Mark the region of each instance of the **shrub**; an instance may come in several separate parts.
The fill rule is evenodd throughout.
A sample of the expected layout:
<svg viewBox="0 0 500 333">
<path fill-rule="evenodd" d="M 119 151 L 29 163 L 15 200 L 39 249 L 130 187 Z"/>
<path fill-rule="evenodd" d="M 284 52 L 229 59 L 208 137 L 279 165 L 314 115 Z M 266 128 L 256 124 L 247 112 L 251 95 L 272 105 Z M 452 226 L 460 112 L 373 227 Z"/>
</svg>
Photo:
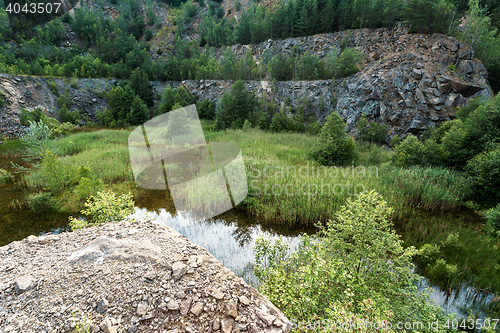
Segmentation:
<svg viewBox="0 0 500 333">
<path fill-rule="evenodd" d="M 401 140 L 399 136 L 400 135 L 395 135 L 395 136 L 391 138 L 390 145 L 393 148 L 397 147 L 401 142 Z"/>
<path fill-rule="evenodd" d="M 321 164 L 329 166 L 346 164 L 355 160 L 357 156 L 356 146 L 354 140 L 345 133 L 346 125 L 338 113 L 334 112 L 327 117 L 326 121 L 319 134 L 319 143 L 311 150 L 311 157 Z"/>
<path fill-rule="evenodd" d="M 365 115 L 363 114 L 360 119 L 358 123 L 358 128 L 361 140 L 371 142 L 375 142 L 380 143 L 384 142 L 387 136 L 387 124 L 379 124 L 375 122 L 371 122 L 369 125 Z"/>
<path fill-rule="evenodd" d="M 78 89 L 79 85 L 78 87 L 78 80 L 75 78 L 72 79 L 70 84 L 72 88 L 77 89 Z"/>
<path fill-rule="evenodd" d="M 292 132 L 294 131 L 301 132 L 305 129 L 303 125 L 295 121 L 289 117 L 286 113 L 284 109 L 281 109 L 279 113 L 274 116 L 271 122 L 270 130 L 274 132 Z"/>
<path fill-rule="evenodd" d="M 4 106 L 5 104 L 5 95 L 1 90 L 0 92 L 0 108 Z"/>
<path fill-rule="evenodd" d="M 355 73 L 359 70 L 358 66 L 362 63 L 362 53 L 354 48 L 346 48 L 340 55 L 339 57 L 334 60 L 334 66 L 333 70 L 335 79 L 344 78 L 349 76 Z"/>
<path fill-rule="evenodd" d="M 14 177 L 6 170 L 2 169 L 0 169 L 0 186 L 2 186 L 9 183 L 13 181 Z"/>
<path fill-rule="evenodd" d="M 479 154 L 467 163 L 466 170 L 472 183 L 473 183 L 476 201 L 490 206 L 500 202 L 500 191 L 498 190 L 500 187 L 500 147 L 493 150 Z"/>
<path fill-rule="evenodd" d="M 280 240 L 273 242 L 266 238 L 259 238 L 256 242 L 255 274 L 261 283 L 260 290 L 271 302 L 284 311 L 286 316 L 302 321 L 319 321 L 326 318 L 336 323 L 342 314 L 339 308 L 349 308 L 356 317 L 366 313 L 366 306 L 370 304 L 375 314 L 382 310 L 392 310 L 393 320 L 406 319 L 410 316 L 416 320 L 427 320 L 442 316 L 442 312 L 438 307 L 427 304 L 425 294 L 419 293 L 414 283 L 419 278 L 412 271 L 411 257 L 417 252 L 413 247 L 403 248 L 403 242 L 392 229 L 392 225 L 388 218 L 392 214 L 392 210 L 379 194 L 372 192 L 365 192 L 348 199 L 346 205 L 342 207 L 334 220 L 329 220 L 325 228 L 320 226 L 319 237 L 303 236 L 296 252 L 289 253 L 287 244 Z"/>
<path fill-rule="evenodd" d="M 441 254 L 441 250 L 438 244 L 425 244 L 419 249 L 418 256 L 418 261 L 422 263 L 422 264 L 426 266 L 431 265 L 438 259 Z"/>
<path fill-rule="evenodd" d="M 491 235 L 496 237 L 500 236 L 500 204 L 497 205 L 497 206 L 488 210 L 484 212 L 484 214 L 487 220 L 486 227 L 487 232 Z"/>
<path fill-rule="evenodd" d="M 20 120 L 19 120 L 21 125 L 25 126 L 29 126 L 29 122 L 31 121 L 37 123 L 41 120 L 44 114 L 43 115 L 43 110 L 40 108 L 36 108 L 32 111 L 29 111 L 23 108 L 21 110 Z"/>
<path fill-rule="evenodd" d="M 81 213 L 90 217 L 92 217 L 92 221 L 91 225 L 95 225 L 113 221 L 121 221 L 134 212 L 134 201 L 131 195 L 124 194 L 118 197 L 112 191 L 98 191 L 96 195 L 89 198 L 85 204 L 86 209 L 82 210 Z"/>
<path fill-rule="evenodd" d="M 70 105 L 71 107 L 72 101 L 69 91 L 66 89 L 64 94 L 59 96 L 57 99 L 57 102 L 59 106 L 61 106 L 65 104 L 69 109 Z"/>
<path fill-rule="evenodd" d="M 29 127 L 27 131 L 21 135 L 20 139 L 23 143 L 25 148 L 24 153 L 24 159 L 31 160 L 41 158 L 53 145 L 52 134 L 53 136 L 52 130 L 45 124 L 41 121 L 37 122 L 29 121 Z"/>
<path fill-rule="evenodd" d="M 53 81 L 49 81 L 49 86 L 51 91 L 54 95 L 59 96 L 59 93 L 56 85 Z"/>
<path fill-rule="evenodd" d="M 320 123 L 319 125 L 318 121 L 313 121 L 307 128 L 307 133 L 311 135 L 316 135 L 320 132 L 321 128 Z"/>
<path fill-rule="evenodd" d="M 202 100 L 204 101 L 198 102 L 196 103 L 196 107 L 200 118 L 213 120 L 215 117 L 215 110 L 214 105 L 207 99 Z"/>
<path fill-rule="evenodd" d="M 423 160 L 424 154 L 423 144 L 419 141 L 417 137 L 411 134 L 410 134 L 394 149 L 394 153 L 392 156 L 392 164 L 399 166 L 409 166 L 421 164 Z"/>
<path fill-rule="evenodd" d="M 252 128 L 251 123 L 247 120 L 249 119 L 245 120 L 244 125 L 243 123 L 242 131 L 247 132 L 249 132 Z"/>
<path fill-rule="evenodd" d="M 249 118 L 255 107 L 257 107 L 257 101 L 253 93 L 247 92 L 244 81 L 238 80 L 233 85 L 230 91 L 223 94 L 217 105 L 216 112 L 216 124 L 219 129 L 236 128 L 241 128 L 245 120 Z"/>
<path fill-rule="evenodd" d="M 32 194 L 28 196 L 28 206 L 36 213 L 43 213 L 52 211 L 57 209 L 57 205 L 58 203 L 57 199 L 53 197 L 51 193 L 45 192 L 40 192 L 42 193 Z"/>
<path fill-rule="evenodd" d="M 80 200 L 83 200 L 97 194 L 98 191 L 101 190 L 104 185 L 104 184 L 101 180 L 93 181 L 90 179 L 85 177 L 81 177 L 79 181 L 73 192 L 77 195 Z"/>
</svg>

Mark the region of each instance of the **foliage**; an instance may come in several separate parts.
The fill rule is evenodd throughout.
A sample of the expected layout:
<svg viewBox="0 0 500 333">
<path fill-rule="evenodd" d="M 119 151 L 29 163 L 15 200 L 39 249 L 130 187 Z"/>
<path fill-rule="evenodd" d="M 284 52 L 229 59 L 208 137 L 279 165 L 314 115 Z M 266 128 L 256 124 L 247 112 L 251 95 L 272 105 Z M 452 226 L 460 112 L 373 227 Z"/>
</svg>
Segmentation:
<svg viewBox="0 0 500 333">
<path fill-rule="evenodd" d="M 213 120 L 215 117 L 215 110 L 214 106 L 210 101 L 209 99 L 204 99 L 203 101 L 199 102 L 196 103 L 196 108 L 198 112 L 200 118 L 205 119 L 209 119 Z"/>
<path fill-rule="evenodd" d="M 29 207 L 36 213 L 43 213 L 52 211 L 57 209 L 58 203 L 57 199 L 53 197 L 51 193 L 47 192 L 40 192 L 42 193 L 30 194 L 27 199 Z"/>
<path fill-rule="evenodd" d="M 479 154 L 467 162 L 466 171 L 475 189 L 475 201 L 482 203 L 482 204 L 491 206 L 500 202 L 500 191 L 498 190 L 500 187 L 500 146 L 495 149 Z"/>
<path fill-rule="evenodd" d="M 241 128 L 245 120 L 252 114 L 257 102 L 253 93 L 248 92 L 243 81 L 239 80 L 234 83 L 229 92 L 224 93 L 216 107 L 216 125 L 218 129 L 235 128 Z"/>
<path fill-rule="evenodd" d="M 2 90 L 1 92 L 0 90 L 0 108 L 4 106 L 5 104 L 5 95 Z"/>
<path fill-rule="evenodd" d="M 129 121 L 131 125 L 140 125 L 146 122 L 150 117 L 150 113 L 146 105 L 141 99 L 140 97 L 136 95 L 132 103 L 130 111 Z"/>
<path fill-rule="evenodd" d="M 68 107 L 70 107 L 72 103 L 72 99 L 68 90 L 66 89 L 64 94 L 59 96 L 57 99 L 57 102 L 59 106 L 65 105 Z"/>
<path fill-rule="evenodd" d="M 92 196 L 96 195 L 99 190 L 102 190 L 104 183 L 100 180 L 93 181 L 90 179 L 85 177 L 81 177 L 78 183 L 78 184 L 73 191 L 78 197 L 80 200 L 84 200 Z"/>
<path fill-rule="evenodd" d="M 446 0 L 430 1 L 432 0 L 409 0 L 404 8 L 403 17 L 412 26 L 410 32 L 427 32 L 434 31 L 443 33 L 448 31 L 454 10 L 454 6 L 450 1 Z"/>
<path fill-rule="evenodd" d="M 365 115 L 363 114 L 358 122 L 358 129 L 361 140 L 365 141 L 381 143 L 384 142 L 387 136 L 387 124 L 379 124 L 375 122 L 368 123 Z"/>
<path fill-rule="evenodd" d="M 28 160 L 32 160 L 41 158 L 53 145 L 52 134 L 52 130 L 45 124 L 41 120 L 37 123 L 33 122 L 34 121 L 29 121 L 29 127 L 20 137 L 21 142 L 23 142 L 25 149 L 23 152 L 24 158 Z"/>
<path fill-rule="evenodd" d="M 322 165 L 340 165 L 349 163 L 354 161 L 357 157 L 356 147 L 353 139 L 349 137 L 345 131 L 347 125 L 344 122 L 337 112 L 332 112 L 327 118 L 325 124 L 320 131 L 318 144 L 311 150 L 311 157 Z"/>
<path fill-rule="evenodd" d="M 393 148 L 397 147 L 401 142 L 401 140 L 399 136 L 400 135 L 396 135 L 392 137 L 390 142 L 390 146 Z"/>
<path fill-rule="evenodd" d="M 270 130 L 274 132 L 304 132 L 305 130 L 304 125 L 296 121 L 289 117 L 285 111 L 285 109 L 281 109 L 279 113 L 275 115 L 271 121 Z"/>
<path fill-rule="evenodd" d="M 134 212 L 134 201 L 131 195 L 124 194 L 117 197 L 115 193 L 108 191 L 98 191 L 96 195 L 89 198 L 85 204 L 86 209 L 85 209 L 80 212 L 93 220 L 87 225 L 97 225 L 103 223 L 114 221 L 121 221 Z M 70 223 L 78 223 L 78 221 L 74 222 L 75 218 L 72 218 Z"/>
<path fill-rule="evenodd" d="M 416 253 L 414 247 L 404 248 L 401 240 L 391 229 L 391 225 L 388 219 L 392 212 L 380 195 L 374 192 L 366 192 L 357 195 L 343 206 L 334 220 L 330 220 L 325 227 L 320 227 L 319 237 L 303 236 L 297 250 L 289 255 L 287 246 L 281 241 L 271 242 L 265 238 L 257 239 L 256 248 L 255 273 L 261 283 L 260 290 L 290 318 L 294 318 L 300 321 L 315 321 L 326 319 L 336 322 L 341 312 L 339 308 L 349 307 L 354 314 L 360 316 L 365 312 L 368 304 L 381 316 L 385 312 L 395 320 L 417 320 L 428 321 L 443 317 L 442 310 L 426 302 L 427 294 L 418 292 L 414 283 L 419 279 L 412 271 L 411 257 Z"/>
<path fill-rule="evenodd" d="M 392 157 L 392 163 L 397 166 L 410 166 L 417 165 L 422 163 L 423 157 L 423 145 L 415 135 L 409 134 L 399 145 L 395 147 L 393 156 Z"/>
<path fill-rule="evenodd" d="M 13 181 L 14 179 L 13 175 L 8 172 L 7 170 L 1 169 L 0 170 L 0 186 L 2 186 L 9 183 Z"/>
<path fill-rule="evenodd" d="M 485 218 L 487 219 L 486 228 L 487 232 L 491 235 L 496 237 L 500 237 L 500 204 L 499 204 L 495 207 L 491 208 L 488 210 L 484 212 Z"/>
<path fill-rule="evenodd" d="M 36 123 L 40 122 L 43 117 L 43 110 L 40 108 L 35 108 L 34 110 L 30 111 L 27 110 L 23 108 L 22 107 L 19 121 L 21 125 L 25 126 L 29 126 L 30 121 Z"/>
</svg>

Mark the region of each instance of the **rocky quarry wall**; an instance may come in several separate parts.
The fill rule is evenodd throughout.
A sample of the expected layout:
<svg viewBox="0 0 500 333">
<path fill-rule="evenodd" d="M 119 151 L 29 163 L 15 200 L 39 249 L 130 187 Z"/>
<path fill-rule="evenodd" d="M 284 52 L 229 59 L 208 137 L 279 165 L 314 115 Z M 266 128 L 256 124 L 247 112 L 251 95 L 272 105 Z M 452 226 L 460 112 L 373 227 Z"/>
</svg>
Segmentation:
<svg viewBox="0 0 500 333">
<path fill-rule="evenodd" d="M 265 92 L 267 97 L 273 99 L 280 105 L 284 105 L 285 99 L 289 98 L 295 107 L 306 96 L 311 102 L 320 121 L 335 108 L 347 123 L 350 132 L 356 132 L 355 125 L 361 114 L 366 114 L 369 120 L 387 124 L 391 136 L 398 134 L 403 137 L 410 133 L 420 134 L 428 125 L 437 125 L 454 117 L 453 107 L 465 105 L 468 99 L 479 96 L 492 97 L 493 93 L 488 84 L 486 70 L 479 60 L 474 58 L 474 51 L 466 44 L 441 34 L 408 34 L 405 28 L 399 26 L 393 29 L 382 28 L 375 30 L 364 29 L 299 38 L 290 38 L 282 40 L 270 40 L 264 43 L 252 45 L 235 45 L 231 48 L 239 58 L 250 49 L 256 61 L 260 61 L 264 54 L 290 53 L 294 45 L 301 45 L 302 49 L 322 57 L 334 46 L 339 47 L 342 39 L 347 38 L 348 44 L 362 51 L 364 55 L 364 68 L 357 73 L 343 80 L 336 80 L 333 85 L 330 80 L 314 81 L 281 81 L 274 84 L 270 81 L 246 81 L 248 89 L 255 90 L 258 97 Z M 83 109 L 94 120 L 96 111 L 102 111 L 107 105 L 99 91 L 108 90 L 114 85 L 118 84 L 118 80 L 96 79 L 77 79 L 77 89 L 71 86 L 70 79 L 10 76 L 0 74 L 0 87 L 7 97 L 7 103 L 0 111 L 0 129 L 8 135 L 15 135 L 19 133 L 18 120 L 21 107 L 31 109 L 40 105 L 55 115 L 59 108 L 55 102 L 57 97 L 48 88 L 48 80 L 54 80 L 60 93 L 68 89 L 74 102 L 71 108 Z M 187 80 L 180 82 L 153 82 L 155 97 L 159 96 L 167 83 L 175 87 L 183 85 L 201 100 L 207 98 L 215 102 L 231 87 L 232 81 L 202 80 Z M 322 98 L 325 103 L 325 111 L 321 112 L 317 108 Z M 219 49 L 215 51 L 215 57 L 222 57 L 223 50 Z"/>
<path fill-rule="evenodd" d="M 148 221 L 122 222 L 109 223 L 57 235 L 31 236 L 21 241 L 16 241 L 0 248 L 0 331 L 5 333 L 22 332 L 73 332 L 76 324 L 91 320 L 90 332 L 120 333 L 125 332 L 161 332 L 165 333 L 204 332 L 267 332 L 272 333 L 289 332 L 292 326 L 284 314 L 252 287 L 221 264 L 205 249 L 194 244 L 171 228 Z"/>
</svg>

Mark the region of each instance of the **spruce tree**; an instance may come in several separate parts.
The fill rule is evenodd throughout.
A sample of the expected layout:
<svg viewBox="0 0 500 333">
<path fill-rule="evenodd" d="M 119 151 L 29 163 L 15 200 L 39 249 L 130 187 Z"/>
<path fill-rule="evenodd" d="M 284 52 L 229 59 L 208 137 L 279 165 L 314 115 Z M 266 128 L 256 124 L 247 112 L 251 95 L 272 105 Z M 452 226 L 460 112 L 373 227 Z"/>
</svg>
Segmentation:
<svg viewBox="0 0 500 333">
<path fill-rule="evenodd" d="M 129 120 L 130 124 L 137 126 L 142 124 L 148 120 L 149 120 L 149 111 L 145 103 L 141 100 L 139 96 L 136 95 L 133 101 L 130 109 L 130 113 Z"/>
</svg>

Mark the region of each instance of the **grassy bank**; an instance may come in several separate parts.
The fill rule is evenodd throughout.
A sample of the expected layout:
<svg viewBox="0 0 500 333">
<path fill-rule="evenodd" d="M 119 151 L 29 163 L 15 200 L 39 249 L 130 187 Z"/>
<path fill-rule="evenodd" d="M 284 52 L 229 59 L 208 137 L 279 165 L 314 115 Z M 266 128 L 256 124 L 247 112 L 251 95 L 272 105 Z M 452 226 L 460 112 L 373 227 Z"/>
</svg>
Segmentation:
<svg viewBox="0 0 500 333">
<path fill-rule="evenodd" d="M 450 287 L 468 281 L 478 288 L 500 293 L 500 283 L 497 277 L 500 269 L 499 243 L 484 233 L 484 221 L 477 213 L 463 207 L 470 185 L 461 174 L 447 169 L 418 167 L 403 169 L 392 166 L 388 163 L 391 152 L 384 148 L 368 145 L 358 145 L 359 159 L 349 166 L 324 168 L 308 158 L 308 153 L 318 138 L 303 134 L 232 130 L 216 132 L 205 128 L 207 142 L 233 142 L 239 145 L 244 156 L 250 193 L 240 206 L 262 223 L 296 226 L 313 225 L 319 221 L 324 222 L 333 217 L 342 205 L 355 193 L 372 190 L 382 194 L 394 211 L 392 219 L 406 246 L 413 245 L 424 250 L 416 259 L 424 271 L 445 287 Z M 87 196 L 98 188 L 108 188 L 118 193 L 138 193 L 130 167 L 127 140 L 130 132 L 126 130 L 100 130 L 95 132 L 77 133 L 56 141 L 55 150 L 67 170 L 88 167 L 91 172 L 90 178 L 96 188 L 81 192 L 78 182 L 69 185 L 57 197 L 64 212 L 75 213 L 82 208 Z"/>
</svg>

